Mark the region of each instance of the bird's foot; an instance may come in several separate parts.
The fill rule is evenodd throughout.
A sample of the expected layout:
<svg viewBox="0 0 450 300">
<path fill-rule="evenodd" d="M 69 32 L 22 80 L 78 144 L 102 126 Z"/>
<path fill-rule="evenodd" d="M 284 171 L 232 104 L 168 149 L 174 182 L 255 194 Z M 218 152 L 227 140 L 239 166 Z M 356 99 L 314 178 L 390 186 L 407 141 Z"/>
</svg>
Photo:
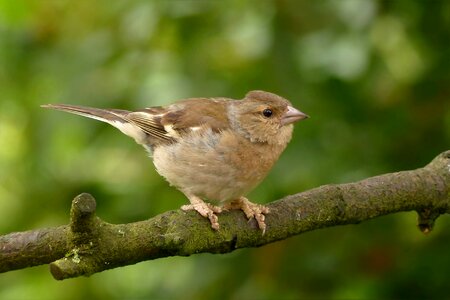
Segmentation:
<svg viewBox="0 0 450 300">
<path fill-rule="evenodd" d="M 182 206 L 181 209 L 185 211 L 194 210 L 196 211 L 202 216 L 209 219 L 211 226 L 214 230 L 219 230 L 219 227 L 218 218 L 216 214 L 222 212 L 222 208 L 205 202 L 198 197 L 197 196 L 189 195 L 188 197 L 191 203 L 191 204 Z"/>
<path fill-rule="evenodd" d="M 259 227 L 262 231 L 262 233 L 264 236 L 266 228 L 265 219 L 265 214 L 269 214 L 269 208 L 262 205 L 250 202 L 247 198 L 241 196 L 240 198 L 229 203 L 224 206 L 224 209 L 239 209 L 243 211 L 249 220 L 253 218 L 257 221 Z"/>
</svg>

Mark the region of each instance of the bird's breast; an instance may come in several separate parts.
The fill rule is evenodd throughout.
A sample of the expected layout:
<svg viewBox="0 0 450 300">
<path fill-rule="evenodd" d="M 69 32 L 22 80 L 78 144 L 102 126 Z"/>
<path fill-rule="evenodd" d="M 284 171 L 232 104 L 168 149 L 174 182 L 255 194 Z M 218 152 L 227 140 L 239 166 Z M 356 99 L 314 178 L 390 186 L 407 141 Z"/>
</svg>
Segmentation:
<svg viewBox="0 0 450 300">
<path fill-rule="evenodd" d="M 170 183 L 185 193 L 193 194 L 215 203 L 222 203 L 233 200 L 248 193 L 262 181 L 278 158 L 285 146 L 271 145 L 251 142 L 247 139 L 227 130 L 215 133 L 211 130 L 195 131 L 172 144 L 159 146 L 154 149 L 153 158 L 157 171 Z"/>
</svg>

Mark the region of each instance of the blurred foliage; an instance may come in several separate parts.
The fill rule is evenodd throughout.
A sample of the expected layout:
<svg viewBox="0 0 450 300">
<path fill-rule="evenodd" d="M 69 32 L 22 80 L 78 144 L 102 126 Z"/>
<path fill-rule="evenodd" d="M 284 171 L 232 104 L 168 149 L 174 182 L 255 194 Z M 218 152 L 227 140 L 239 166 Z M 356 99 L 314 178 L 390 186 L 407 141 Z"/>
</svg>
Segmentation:
<svg viewBox="0 0 450 300">
<path fill-rule="evenodd" d="M 383 173 L 420 167 L 448 148 L 450 139 L 450 1 L 307 0 L 249 1 L 138 1 L 0 0 L 0 234 L 67 223 L 71 199 L 80 192 L 91 192 L 98 199 L 98 214 L 107 221 L 121 223 L 141 220 L 180 206 L 187 200 L 157 175 L 144 151 L 131 140 L 106 124 L 39 108 L 44 103 L 65 103 L 130 109 L 170 103 L 178 99 L 199 96 L 222 96 L 240 98 L 251 89 L 264 89 L 284 96 L 312 118 L 298 124 L 292 142 L 268 178 L 249 197 L 255 201 L 266 202 L 324 184 L 348 182 Z M 450 269 L 448 217 L 441 217 L 433 233 L 425 237 L 415 227 L 415 213 L 404 213 L 385 217 L 354 226 L 337 227 L 309 233 L 257 249 L 244 249 L 225 255 L 198 255 L 187 258 L 167 258 L 105 272 L 90 277 L 57 282 L 52 279 L 46 266 L 0 274 L 0 299 L 140 299 L 415 299 L 448 299 L 448 276 Z"/>
</svg>

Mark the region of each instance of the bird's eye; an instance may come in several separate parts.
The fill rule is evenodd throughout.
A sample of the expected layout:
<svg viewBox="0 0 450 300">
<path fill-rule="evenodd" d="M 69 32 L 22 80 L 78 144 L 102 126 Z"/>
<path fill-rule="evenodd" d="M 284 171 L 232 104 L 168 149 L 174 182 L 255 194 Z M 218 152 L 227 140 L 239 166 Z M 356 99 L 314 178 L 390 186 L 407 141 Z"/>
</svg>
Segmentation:
<svg viewBox="0 0 450 300">
<path fill-rule="evenodd" d="M 262 114 L 266 117 L 268 118 L 272 116 L 273 112 L 271 109 L 267 108 L 263 110 Z"/>
</svg>

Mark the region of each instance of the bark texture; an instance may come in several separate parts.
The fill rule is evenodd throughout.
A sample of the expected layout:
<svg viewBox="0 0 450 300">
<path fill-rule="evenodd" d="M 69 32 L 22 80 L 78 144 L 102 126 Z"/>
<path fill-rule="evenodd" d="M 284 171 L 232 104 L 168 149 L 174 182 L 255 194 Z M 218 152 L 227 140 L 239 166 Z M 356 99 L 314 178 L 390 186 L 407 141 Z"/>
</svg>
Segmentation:
<svg viewBox="0 0 450 300">
<path fill-rule="evenodd" d="M 354 224 L 380 216 L 401 211 L 418 211 L 418 228 L 427 234 L 431 230 L 437 217 L 442 214 L 450 213 L 450 150 L 438 155 L 429 165 L 419 169 L 381 175 L 353 183 L 334 185 L 327 185 L 280 199 L 268 205 L 271 212 L 266 218 L 267 230 L 263 236 L 254 221 L 248 222 L 241 211 L 231 211 L 219 214 L 220 231 L 211 230 L 209 221 L 201 217 L 194 211 L 186 212 L 179 210 L 167 212 L 145 221 L 116 225 L 105 222 L 95 215 L 96 201 L 90 194 L 82 194 L 73 199 L 69 225 L 8 234 L 0 237 L 0 273 L 43 264 L 50 264 L 50 270 L 55 279 L 60 280 L 80 276 L 86 276 L 109 269 L 137 263 L 141 261 L 176 255 L 183 256 L 206 252 L 213 253 L 227 253 L 239 248 L 260 246 L 308 231 L 326 227 L 347 224 Z"/>
</svg>

